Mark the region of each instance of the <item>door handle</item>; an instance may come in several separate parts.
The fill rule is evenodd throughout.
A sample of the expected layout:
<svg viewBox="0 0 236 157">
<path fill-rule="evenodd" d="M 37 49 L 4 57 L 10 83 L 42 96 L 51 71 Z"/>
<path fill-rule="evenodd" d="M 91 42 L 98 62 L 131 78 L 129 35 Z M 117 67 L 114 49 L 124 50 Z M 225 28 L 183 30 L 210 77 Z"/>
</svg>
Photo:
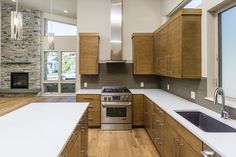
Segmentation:
<svg viewBox="0 0 236 157">
<path fill-rule="evenodd" d="M 205 150 L 201 152 L 202 156 L 205 157 L 214 157 L 215 153 L 216 152 L 212 151 Z"/>
</svg>

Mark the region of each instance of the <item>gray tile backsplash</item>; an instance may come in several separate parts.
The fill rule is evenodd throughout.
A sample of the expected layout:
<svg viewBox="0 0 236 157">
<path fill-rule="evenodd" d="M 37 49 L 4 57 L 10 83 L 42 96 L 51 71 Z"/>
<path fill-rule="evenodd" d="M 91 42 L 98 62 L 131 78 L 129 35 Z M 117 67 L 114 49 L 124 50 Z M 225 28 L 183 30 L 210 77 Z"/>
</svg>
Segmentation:
<svg viewBox="0 0 236 157">
<path fill-rule="evenodd" d="M 132 63 L 122 64 L 110 64 L 100 63 L 99 66 L 99 75 L 94 76 L 90 75 L 81 75 L 81 88 L 84 89 L 83 84 L 85 82 L 89 83 L 87 89 L 94 89 L 101 88 L 104 86 L 125 86 L 135 89 L 140 88 L 140 83 L 144 81 L 145 87 L 143 88 L 153 88 L 151 89 L 159 88 L 176 95 L 207 108 L 214 111 L 219 113 L 221 106 L 219 105 L 215 105 L 211 102 L 204 99 L 207 95 L 207 78 L 203 78 L 198 80 L 194 79 L 180 79 L 158 76 L 134 75 L 132 71 Z M 236 119 L 236 110 L 228 107 L 229 113 L 230 111 L 231 118 Z M 195 92 L 195 100 L 191 99 L 191 91 Z M 170 86 L 170 90 L 167 90 L 167 84 L 171 85 Z"/>
<path fill-rule="evenodd" d="M 180 79 L 164 77 L 159 77 L 160 88 L 166 91 L 181 97 L 195 103 L 219 113 L 221 108 L 221 106 L 219 105 L 214 105 L 213 102 L 204 99 L 207 95 L 207 78 L 203 78 L 199 80 L 184 79 Z M 236 119 L 236 110 L 231 108 L 228 108 L 229 112 L 230 112 L 231 118 Z M 194 99 L 191 99 L 191 91 L 195 92 L 196 93 L 196 97 L 194 101 Z M 167 90 L 167 84 L 169 84 L 170 88 L 171 89 Z"/>
<path fill-rule="evenodd" d="M 81 78 L 81 88 L 84 88 L 82 83 L 87 82 L 88 84 L 87 89 L 92 89 L 101 88 L 104 86 L 126 86 L 129 88 L 134 88 L 132 89 L 140 88 L 140 83 L 144 81 L 144 88 L 159 88 L 159 80 L 158 76 L 134 75 L 133 74 L 132 67 L 132 63 L 120 64 L 110 64 L 103 63 L 99 64 L 99 75 L 94 75 L 96 76 L 90 75 L 82 75 Z"/>
</svg>

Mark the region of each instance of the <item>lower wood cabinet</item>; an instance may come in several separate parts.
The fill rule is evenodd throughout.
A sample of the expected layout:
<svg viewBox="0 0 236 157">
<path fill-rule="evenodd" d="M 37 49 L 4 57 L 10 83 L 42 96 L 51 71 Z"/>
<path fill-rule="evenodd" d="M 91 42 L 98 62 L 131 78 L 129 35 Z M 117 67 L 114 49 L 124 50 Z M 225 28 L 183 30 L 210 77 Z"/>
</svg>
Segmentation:
<svg viewBox="0 0 236 157">
<path fill-rule="evenodd" d="M 87 111 L 86 111 L 80 121 L 77 125 L 73 133 L 69 139 L 62 152 L 59 156 L 60 157 L 87 157 L 88 139 L 88 122 Z"/>
<path fill-rule="evenodd" d="M 100 127 L 101 123 L 101 104 L 100 100 L 101 98 L 99 94 L 77 94 L 76 99 L 77 102 L 89 102 L 88 113 L 88 126 L 91 127 Z"/>
<path fill-rule="evenodd" d="M 133 108 L 133 113 L 132 115 L 133 123 L 132 123 L 134 127 L 140 127 L 141 125 L 141 128 L 144 124 L 144 104 L 143 106 L 144 102 L 143 104 L 144 98 L 142 97 L 145 97 L 141 94 L 134 94 L 132 100 L 133 100 L 132 104 Z"/>
<path fill-rule="evenodd" d="M 161 157 L 201 157 L 202 145 L 203 145 L 201 140 L 200 140 L 194 135 L 186 129 L 180 124 L 176 121 L 170 116 L 166 113 L 156 104 L 146 97 L 144 97 L 144 126 L 146 130 L 157 149 Z"/>
</svg>

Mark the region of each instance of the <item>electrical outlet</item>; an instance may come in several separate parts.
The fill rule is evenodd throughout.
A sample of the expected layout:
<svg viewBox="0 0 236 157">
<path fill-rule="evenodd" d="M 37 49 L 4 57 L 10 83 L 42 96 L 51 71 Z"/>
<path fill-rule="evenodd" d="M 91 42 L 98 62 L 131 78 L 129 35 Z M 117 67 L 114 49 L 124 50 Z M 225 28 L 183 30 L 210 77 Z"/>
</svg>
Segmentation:
<svg viewBox="0 0 236 157">
<path fill-rule="evenodd" d="M 144 86 L 144 82 L 141 82 L 140 85 L 141 88 L 145 87 Z"/>
<path fill-rule="evenodd" d="M 89 85 L 88 84 L 87 82 L 84 82 L 84 86 L 85 88 Z"/>
<path fill-rule="evenodd" d="M 170 90 L 170 86 L 171 85 L 167 84 L 167 90 Z"/>
<path fill-rule="evenodd" d="M 191 91 L 191 99 L 194 99 L 195 100 L 196 95 L 194 91 Z"/>
</svg>

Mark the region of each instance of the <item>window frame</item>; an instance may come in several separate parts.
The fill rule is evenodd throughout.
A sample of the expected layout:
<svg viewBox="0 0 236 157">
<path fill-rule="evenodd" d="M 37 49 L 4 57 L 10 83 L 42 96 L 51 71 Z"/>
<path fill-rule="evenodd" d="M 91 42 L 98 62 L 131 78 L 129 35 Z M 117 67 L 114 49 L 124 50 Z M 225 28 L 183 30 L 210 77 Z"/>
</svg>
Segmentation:
<svg viewBox="0 0 236 157">
<path fill-rule="evenodd" d="M 44 50 L 42 56 L 42 73 L 41 77 L 42 81 L 41 86 L 41 90 L 44 96 L 45 95 L 74 95 L 76 92 L 77 83 L 76 78 L 78 76 L 76 75 L 75 76 L 75 80 L 63 80 L 61 79 L 62 69 L 62 53 L 65 52 L 74 52 L 75 54 L 75 61 L 76 59 L 76 51 L 70 51 L 66 50 L 66 51 L 61 50 L 61 51 L 54 50 L 50 51 L 51 50 Z M 46 80 L 44 79 L 45 69 L 45 53 L 47 52 L 58 52 L 59 56 L 59 63 L 58 76 L 58 80 Z M 63 93 L 61 90 L 61 84 L 75 84 L 75 93 Z M 50 83 L 54 84 L 52 83 L 58 84 L 58 92 L 45 92 L 44 88 L 44 84 L 50 84 Z M 76 65 L 75 66 L 75 71 L 76 73 L 77 74 L 77 65 Z M 76 64 L 76 61 L 75 63 Z"/>
<path fill-rule="evenodd" d="M 222 47 L 222 14 L 227 11 L 233 8 L 236 8 L 236 3 L 232 3 L 234 4 L 231 4 L 217 12 L 218 16 L 217 15 L 218 19 L 217 18 L 218 26 L 218 53 L 217 57 L 218 65 L 217 63 L 218 68 L 217 73 L 218 71 L 218 86 L 221 87 L 222 87 L 222 72 L 223 74 L 222 66 L 223 62 L 222 64 L 222 57 L 223 59 L 222 54 L 223 56 L 222 50 L 223 52 Z M 226 97 L 228 100 L 236 102 L 236 96 L 235 98 L 233 97 L 226 96 Z"/>
<path fill-rule="evenodd" d="M 59 20 L 52 20 L 48 18 L 44 18 L 44 33 L 43 33 L 45 38 L 46 36 L 47 38 L 48 29 L 47 25 L 48 21 L 50 21 L 60 23 L 69 25 L 74 26 L 77 28 L 77 25 L 75 24 L 64 22 L 63 22 Z M 55 37 L 73 37 L 77 36 L 76 32 L 77 33 L 76 31 L 75 35 L 55 35 Z"/>
</svg>

